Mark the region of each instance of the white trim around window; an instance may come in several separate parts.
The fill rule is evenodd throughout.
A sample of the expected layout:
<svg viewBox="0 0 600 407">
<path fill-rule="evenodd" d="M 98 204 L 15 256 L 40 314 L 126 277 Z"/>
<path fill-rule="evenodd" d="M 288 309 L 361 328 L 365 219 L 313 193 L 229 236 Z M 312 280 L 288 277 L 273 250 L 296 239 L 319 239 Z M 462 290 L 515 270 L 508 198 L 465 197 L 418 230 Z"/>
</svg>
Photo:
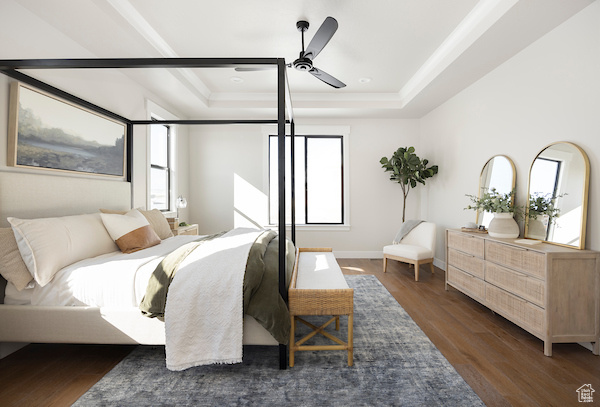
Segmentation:
<svg viewBox="0 0 600 407">
<path fill-rule="evenodd" d="M 175 200 L 178 196 L 176 176 L 178 170 L 176 156 L 175 158 L 177 147 L 176 141 L 177 125 L 169 125 L 170 132 L 169 136 L 169 177 L 170 175 L 169 183 L 170 187 L 169 196 L 170 201 L 169 206 L 170 210 L 164 213 L 168 215 L 175 213 Z M 179 118 L 157 104 L 147 99 L 146 102 L 147 118 L 150 120 L 154 119 L 159 120 L 178 120 Z M 146 126 L 146 165 L 147 169 L 146 186 L 146 208 L 150 208 L 150 190 L 151 180 L 150 176 L 151 152 L 151 130 L 151 126 Z"/>
<path fill-rule="evenodd" d="M 344 170 L 343 177 L 343 193 L 344 215 L 343 223 L 331 225 L 329 224 L 300 224 L 296 225 L 298 230 L 313 231 L 338 231 L 350 230 L 350 155 L 349 150 L 350 126 L 340 125 L 295 125 L 295 134 L 304 136 L 317 135 L 329 136 L 327 135 L 343 136 L 343 166 Z M 269 136 L 277 133 L 277 126 L 262 126 L 263 140 L 264 161 L 263 174 L 263 189 L 268 195 L 269 187 Z M 289 126 L 287 126 L 286 134 L 290 133 Z M 264 225 L 272 228 L 275 225 Z M 286 157 L 286 161 L 290 158 Z"/>
</svg>

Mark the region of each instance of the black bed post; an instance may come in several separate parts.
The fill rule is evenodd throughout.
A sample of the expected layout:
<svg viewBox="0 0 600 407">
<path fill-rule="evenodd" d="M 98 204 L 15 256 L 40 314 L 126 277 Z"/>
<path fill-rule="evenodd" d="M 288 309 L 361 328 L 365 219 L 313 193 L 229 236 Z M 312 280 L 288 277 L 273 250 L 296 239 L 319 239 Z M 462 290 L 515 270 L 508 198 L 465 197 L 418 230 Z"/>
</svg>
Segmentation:
<svg viewBox="0 0 600 407">
<path fill-rule="evenodd" d="M 127 156 L 126 164 L 127 168 L 126 169 L 126 181 L 132 183 L 133 159 L 133 125 L 130 121 L 126 126 L 126 131 L 127 135 L 126 138 L 127 142 L 126 149 L 126 158 Z M 133 190 L 131 192 L 132 207 L 133 209 Z"/>
<path fill-rule="evenodd" d="M 295 246 L 296 240 L 296 225 L 295 212 L 296 208 L 295 201 L 295 124 L 292 118 L 290 124 L 291 146 L 290 162 L 291 164 L 291 229 L 291 239 Z"/>
<path fill-rule="evenodd" d="M 285 208 L 286 204 L 285 195 L 285 99 L 285 63 L 283 59 L 278 59 L 278 137 L 278 204 L 279 202 L 278 215 L 279 251 L 279 293 L 287 304 L 286 278 L 285 274 L 286 264 L 286 223 Z M 280 369 L 286 369 L 287 365 L 287 346 L 279 344 L 279 355 Z"/>
</svg>

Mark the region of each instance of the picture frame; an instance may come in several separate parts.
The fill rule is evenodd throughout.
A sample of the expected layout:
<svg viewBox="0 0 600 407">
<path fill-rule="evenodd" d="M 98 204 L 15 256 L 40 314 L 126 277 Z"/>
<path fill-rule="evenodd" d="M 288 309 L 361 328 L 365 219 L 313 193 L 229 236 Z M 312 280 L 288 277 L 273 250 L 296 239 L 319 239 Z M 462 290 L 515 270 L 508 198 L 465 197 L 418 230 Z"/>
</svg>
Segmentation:
<svg viewBox="0 0 600 407">
<path fill-rule="evenodd" d="M 118 121 L 21 82 L 12 82 L 10 93 L 7 165 L 20 168 L 55 171 L 114 179 L 127 180 L 127 123 Z"/>
</svg>

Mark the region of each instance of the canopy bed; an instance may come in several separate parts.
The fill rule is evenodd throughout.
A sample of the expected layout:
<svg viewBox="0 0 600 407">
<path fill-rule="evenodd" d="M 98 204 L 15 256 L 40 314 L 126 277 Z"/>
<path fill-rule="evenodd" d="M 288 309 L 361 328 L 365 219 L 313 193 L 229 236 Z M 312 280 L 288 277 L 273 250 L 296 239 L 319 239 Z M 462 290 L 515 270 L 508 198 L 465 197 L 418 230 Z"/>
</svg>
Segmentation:
<svg viewBox="0 0 600 407">
<path fill-rule="evenodd" d="M 290 134 L 294 141 L 294 124 L 284 58 L 137 58 L 137 59 L 37 59 L 37 60 L 0 60 L 0 72 L 21 82 L 124 124 L 126 128 L 126 166 L 123 180 L 69 178 L 69 192 L 55 188 L 54 182 L 57 177 L 28 171 L 0 172 L 0 222 L 6 227 L 6 217 L 24 218 L 69 217 L 69 215 L 90 214 L 100 209 L 129 209 L 132 205 L 132 172 L 133 127 L 153 124 L 174 124 L 174 125 L 243 125 L 243 124 L 276 124 L 278 137 L 278 236 L 285 237 L 285 137 L 287 124 L 289 124 Z M 277 66 L 277 118 L 256 120 L 130 120 L 18 71 L 22 69 L 235 68 L 236 67 Z M 165 344 L 164 322 L 143 317 L 136 306 L 7 305 L 0 301 L 0 342 L 112 343 L 112 344 Z M 276 260 L 277 285 L 280 297 L 287 303 L 286 268 L 291 268 L 287 238 L 275 239 L 278 255 Z M 277 345 L 278 343 L 254 318 L 244 317 L 244 343 Z M 161 246 L 175 245 L 174 240 L 180 239 L 177 245 L 191 242 L 189 236 L 174 236 L 163 241 L 169 244 L 155 246 L 154 249 L 162 253 L 151 253 L 149 258 L 155 263 L 166 254 L 155 248 Z M 287 365 L 287 347 L 279 341 L 279 364 L 282 369 Z M 295 241 L 294 197 L 291 192 L 292 212 L 291 241 Z M 47 208 L 44 197 L 52 196 L 53 208 Z M 0 289 L 4 295 L 6 280 L 0 279 Z M 294 143 L 292 143 L 291 159 L 293 169 Z M 294 183 L 294 175 L 292 170 L 291 180 Z M 61 273 L 62 278 L 71 281 Z"/>
</svg>

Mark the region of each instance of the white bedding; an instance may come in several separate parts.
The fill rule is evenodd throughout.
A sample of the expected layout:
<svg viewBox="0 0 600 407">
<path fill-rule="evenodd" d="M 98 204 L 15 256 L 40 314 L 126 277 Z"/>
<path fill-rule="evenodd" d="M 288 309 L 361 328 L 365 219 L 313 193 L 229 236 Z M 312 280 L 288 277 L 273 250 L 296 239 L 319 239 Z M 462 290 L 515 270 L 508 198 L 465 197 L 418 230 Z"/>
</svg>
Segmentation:
<svg viewBox="0 0 600 407">
<path fill-rule="evenodd" d="M 243 326 L 243 285 L 246 266 L 250 249 L 262 231 L 255 229 L 237 228 L 225 234 L 220 238 L 212 240 L 200 246 L 183 260 L 169 288 L 165 310 L 166 354 L 167 369 L 178 371 L 195 366 L 219 363 L 231 364 L 242 362 Z"/>
<path fill-rule="evenodd" d="M 43 287 L 36 284 L 33 288 L 25 289 L 20 292 L 10 283 L 6 286 L 4 303 L 11 305 L 68 306 L 115 307 L 137 307 L 145 294 L 148 281 L 157 264 L 168 254 L 176 248 L 185 243 L 195 240 L 199 236 L 182 235 L 163 240 L 159 245 L 130 254 L 125 254 L 118 251 L 78 262 L 62 269 L 58 272 L 50 283 Z"/>
</svg>

